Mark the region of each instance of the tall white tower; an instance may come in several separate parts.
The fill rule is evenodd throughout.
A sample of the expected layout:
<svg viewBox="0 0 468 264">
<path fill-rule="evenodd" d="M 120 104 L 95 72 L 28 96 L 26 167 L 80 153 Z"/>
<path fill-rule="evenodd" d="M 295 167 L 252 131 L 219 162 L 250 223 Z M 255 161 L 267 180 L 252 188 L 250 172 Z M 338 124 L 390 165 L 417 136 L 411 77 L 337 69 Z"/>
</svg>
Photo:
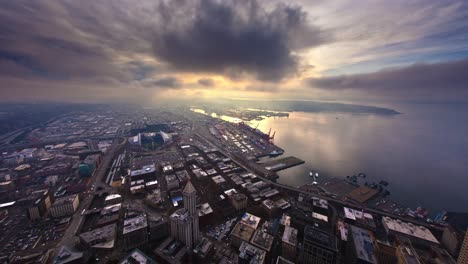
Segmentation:
<svg viewBox="0 0 468 264">
<path fill-rule="evenodd" d="M 192 220 L 192 240 L 194 244 L 199 240 L 199 220 L 198 211 L 196 207 L 197 202 L 197 198 L 196 191 L 194 187 L 191 182 L 192 181 L 188 181 L 183 191 L 184 201 L 184 208 L 188 211 L 190 216 Z"/>
<path fill-rule="evenodd" d="M 199 225 L 198 212 L 196 206 L 196 199 L 197 201 L 196 191 L 190 181 L 186 185 L 183 191 L 184 208 L 179 209 L 172 214 L 170 218 L 171 222 L 171 236 L 175 238 L 184 243 L 189 250 L 193 249 L 193 247 L 199 239 Z"/>
</svg>

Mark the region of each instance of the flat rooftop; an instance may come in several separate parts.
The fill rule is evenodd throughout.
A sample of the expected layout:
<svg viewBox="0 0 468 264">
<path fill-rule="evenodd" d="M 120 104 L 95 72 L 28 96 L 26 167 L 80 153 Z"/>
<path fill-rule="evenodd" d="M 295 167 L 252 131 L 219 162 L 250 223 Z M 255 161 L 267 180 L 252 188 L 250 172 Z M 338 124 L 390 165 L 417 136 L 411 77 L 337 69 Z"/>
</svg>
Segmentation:
<svg viewBox="0 0 468 264">
<path fill-rule="evenodd" d="M 174 174 L 170 174 L 165 176 L 166 182 L 173 182 L 177 181 L 178 182 L 177 176 Z"/>
<path fill-rule="evenodd" d="M 364 203 L 372 198 L 376 195 L 378 194 L 378 190 L 373 189 L 366 186 L 361 186 L 357 188 L 346 194 L 347 197 L 360 203 Z"/>
<path fill-rule="evenodd" d="M 245 225 L 240 222 L 238 222 L 231 233 L 231 235 L 238 237 L 245 241 L 250 241 L 250 239 L 255 230 L 251 227 Z"/>
<path fill-rule="evenodd" d="M 63 197 L 57 198 L 53 204 L 53 206 L 60 205 L 67 203 L 70 203 L 74 201 L 78 194 L 74 194 L 72 195 L 71 195 Z"/>
<path fill-rule="evenodd" d="M 170 218 L 174 220 L 183 221 L 184 221 L 188 220 L 190 215 L 188 210 L 184 208 L 182 208 L 177 210 L 172 214 L 171 214 Z"/>
<path fill-rule="evenodd" d="M 100 214 L 103 215 L 114 214 L 119 212 L 123 204 L 119 203 L 117 204 L 116 204 L 105 207 L 102 209 Z"/>
<path fill-rule="evenodd" d="M 258 226 L 261 220 L 261 218 L 251 214 L 247 213 L 245 213 L 242 217 L 241 221 L 242 223 L 243 224 L 253 228 L 253 229 L 257 229 Z"/>
<path fill-rule="evenodd" d="M 318 228 L 311 226 L 306 226 L 304 230 L 304 233 L 305 239 L 321 245 L 321 246 L 326 247 L 332 250 L 336 251 L 338 250 L 337 245 L 337 241 L 335 236 Z"/>
<path fill-rule="evenodd" d="M 137 249 L 134 249 L 127 257 L 120 262 L 120 264 L 150 264 L 155 263 L 152 259 L 145 255 L 144 253 Z"/>
<path fill-rule="evenodd" d="M 297 238 L 298 230 L 294 228 L 289 226 L 285 226 L 285 229 L 282 237 L 282 241 L 295 247 L 297 244 Z"/>
<path fill-rule="evenodd" d="M 108 247 L 112 248 L 113 246 L 113 240 L 115 240 L 116 235 L 116 231 L 117 225 L 115 224 L 110 224 L 112 225 L 103 226 L 105 227 L 95 229 L 91 231 L 83 233 L 79 235 L 81 239 L 85 241 L 87 243 L 93 245 L 93 247 Z M 112 242 L 109 245 L 108 242 Z M 99 243 L 94 243 L 94 242 L 98 242 Z"/>
<path fill-rule="evenodd" d="M 237 190 L 233 188 L 234 189 L 230 189 L 223 192 L 228 196 L 231 196 L 232 194 L 237 193 Z"/>
<path fill-rule="evenodd" d="M 439 244 L 438 240 L 434 236 L 429 229 L 422 226 L 420 226 L 394 219 L 389 217 L 383 216 L 382 218 L 382 222 L 385 228 L 390 231 L 403 234 L 409 236 L 432 242 L 432 243 Z"/>
<path fill-rule="evenodd" d="M 374 251 L 373 235 L 372 235 L 371 231 L 367 230 L 351 225 L 348 232 L 351 232 L 357 258 L 368 262 L 369 263 L 378 263 Z"/>
<path fill-rule="evenodd" d="M 289 215 L 283 214 L 280 221 L 281 225 L 288 226 L 290 226 L 291 221 L 291 217 Z"/>
<path fill-rule="evenodd" d="M 269 210 L 271 210 L 277 208 L 276 204 L 272 200 L 268 199 L 265 200 L 261 203 Z"/>
<path fill-rule="evenodd" d="M 312 215 L 313 218 L 326 222 L 328 222 L 328 217 L 324 215 L 317 213 L 313 212 Z"/>
<path fill-rule="evenodd" d="M 200 217 L 206 215 L 213 213 L 213 211 L 210 205 L 208 204 L 210 203 L 206 203 L 202 204 L 198 206 L 197 205 L 198 214 Z"/>
<path fill-rule="evenodd" d="M 243 241 L 240 247 L 239 248 L 239 258 L 242 259 L 251 264 L 263 264 L 265 261 L 266 256 L 266 252 L 265 251 L 254 246 L 244 241 Z"/>
<path fill-rule="evenodd" d="M 232 195 L 231 198 L 237 201 L 247 200 L 248 199 L 246 195 L 242 193 L 236 193 Z"/>
<path fill-rule="evenodd" d="M 156 167 L 155 164 L 149 164 L 151 165 L 146 165 L 142 167 L 142 168 L 138 170 L 134 170 L 130 171 L 130 176 L 134 177 L 135 176 L 144 175 L 142 174 L 152 173 L 156 171 Z"/>
<path fill-rule="evenodd" d="M 124 221 L 123 234 L 125 234 L 147 227 L 147 219 L 146 215 L 142 214 L 132 218 L 126 219 Z"/>
<path fill-rule="evenodd" d="M 277 264 L 293 264 L 295 263 L 288 260 L 287 259 L 282 257 L 283 256 L 278 256 L 276 263 Z"/>
<path fill-rule="evenodd" d="M 313 204 L 314 205 L 312 206 L 321 208 L 325 209 L 328 209 L 328 201 L 324 199 L 316 198 L 318 197 L 314 197 L 312 198 Z"/>
<path fill-rule="evenodd" d="M 284 210 L 290 207 L 291 205 L 284 199 L 280 199 L 275 202 L 276 206 Z"/>
<path fill-rule="evenodd" d="M 260 229 L 259 229 L 257 230 L 256 230 L 251 240 L 251 244 L 260 248 L 266 251 L 267 252 L 269 252 L 272 246 L 274 238 L 273 236 L 267 233 Z"/>
<path fill-rule="evenodd" d="M 221 176 L 220 175 L 212 177 L 213 182 L 217 183 L 215 184 L 220 184 L 226 182 L 226 180 Z"/>
<path fill-rule="evenodd" d="M 59 251 L 58 255 L 56 256 L 54 260 L 54 264 L 70 263 L 71 262 L 80 260 L 83 256 L 83 253 L 81 252 L 72 251 L 72 250 L 65 246 L 62 246 Z"/>
<path fill-rule="evenodd" d="M 114 200 L 112 199 L 117 199 L 121 198 L 121 195 L 117 194 L 111 194 L 107 196 L 106 195 L 105 201 Z"/>
</svg>

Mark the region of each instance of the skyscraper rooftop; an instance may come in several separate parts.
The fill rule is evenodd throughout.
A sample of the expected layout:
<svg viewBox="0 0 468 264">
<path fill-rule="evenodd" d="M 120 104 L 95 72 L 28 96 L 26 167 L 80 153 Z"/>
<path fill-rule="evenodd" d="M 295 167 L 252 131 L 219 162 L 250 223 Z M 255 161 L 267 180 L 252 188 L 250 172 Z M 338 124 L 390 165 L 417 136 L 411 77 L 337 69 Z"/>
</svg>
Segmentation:
<svg viewBox="0 0 468 264">
<path fill-rule="evenodd" d="M 187 195 L 195 194 L 196 192 L 195 188 L 194 187 L 191 182 L 192 181 L 188 181 L 183 191 L 184 194 L 189 194 Z"/>
</svg>

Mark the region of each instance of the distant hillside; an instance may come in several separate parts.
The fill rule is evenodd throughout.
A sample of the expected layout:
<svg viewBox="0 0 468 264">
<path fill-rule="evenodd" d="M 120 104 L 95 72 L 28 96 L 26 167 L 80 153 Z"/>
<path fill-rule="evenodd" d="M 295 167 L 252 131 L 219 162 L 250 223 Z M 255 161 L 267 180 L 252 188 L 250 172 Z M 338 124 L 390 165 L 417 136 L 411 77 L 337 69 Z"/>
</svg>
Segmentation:
<svg viewBox="0 0 468 264">
<path fill-rule="evenodd" d="M 397 111 L 392 109 L 372 106 L 352 104 L 336 103 L 329 103 L 313 101 L 282 100 L 248 100 L 227 99 L 221 100 L 214 103 L 211 100 L 208 104 L 212 107 L 216 105 L 220 107 L 241 107 L 275 111 L 285 111 L 290 112 L 294 111 L 313 112 L 331 112 L 354 113 L 388 115 L 392 115 L 401 114 Z"/>
</svg>

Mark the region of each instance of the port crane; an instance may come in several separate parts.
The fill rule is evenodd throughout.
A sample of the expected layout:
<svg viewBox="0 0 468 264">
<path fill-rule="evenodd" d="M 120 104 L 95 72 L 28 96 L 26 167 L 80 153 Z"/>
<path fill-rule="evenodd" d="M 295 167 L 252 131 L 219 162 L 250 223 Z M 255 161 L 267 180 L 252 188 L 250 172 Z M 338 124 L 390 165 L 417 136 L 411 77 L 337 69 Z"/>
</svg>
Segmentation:
<svg viewBox="0 0 468 264">
<path fill-rule="evenodd" d="M 276 132 L 277 131 L 274 131 L 272 136 L 271 137 L 269 133 L 269 137 L 270 141 L 273 145 L 274 142 L 274 139 Z"/>
</svg>

